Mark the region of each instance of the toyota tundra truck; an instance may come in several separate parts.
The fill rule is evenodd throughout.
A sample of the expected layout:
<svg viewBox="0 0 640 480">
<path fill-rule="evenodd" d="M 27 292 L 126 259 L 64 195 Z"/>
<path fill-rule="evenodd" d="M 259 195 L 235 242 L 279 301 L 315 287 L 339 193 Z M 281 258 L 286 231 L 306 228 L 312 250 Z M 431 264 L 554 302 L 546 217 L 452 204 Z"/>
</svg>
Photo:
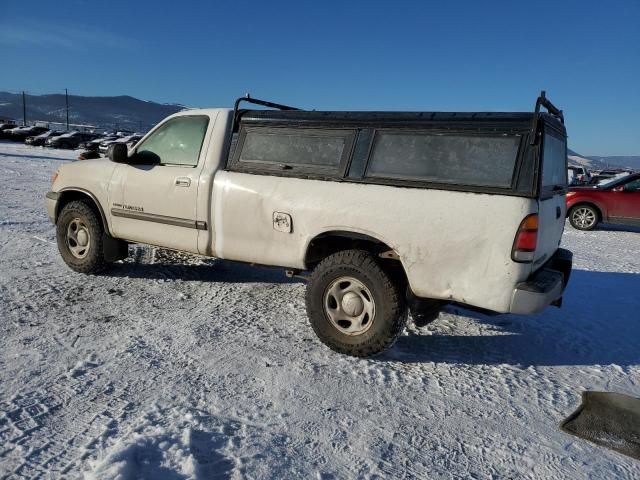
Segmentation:
<svg viewBox="0 0 640 480">
<path fill-rule="evenodd" d="M 163 120 L 132 148 L 116 143 L 105 158 L 66 164 L 58 169 L 46 199 L 47 213 L 56 227 L 57 244 L 64 263 L 77 272 L 93 274 L 126 257 L 129 243 L 147 244 L 209 257 L 276 267 L 306 280 L 306 307 L 310 324 L 321 341 L 335 351 L 354 356 L 373 356 L 390 347 L 404 329 L 409 314 L 426 323 L 441 306 L 448 302 L 497 313 L 535 314 L 551 304 L 559 306 L 571 272 L 572 252 L 559 248 L 566 218 L 567 148 L 563 113 L 541 93 L 531 113 L 363 112 L 301 110 L 247 96 L 237 100 L 233 109 L 184 110 Z M 260 106 L 253 109 L 240 109 L 241 101 Z"/>
</svg>

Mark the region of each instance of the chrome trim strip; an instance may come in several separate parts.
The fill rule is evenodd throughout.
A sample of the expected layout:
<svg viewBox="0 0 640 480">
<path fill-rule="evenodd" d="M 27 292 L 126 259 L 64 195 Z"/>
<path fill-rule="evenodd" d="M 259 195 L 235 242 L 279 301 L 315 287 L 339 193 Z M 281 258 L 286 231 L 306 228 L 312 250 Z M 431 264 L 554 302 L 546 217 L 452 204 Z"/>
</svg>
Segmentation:
<svg viewBox="0 0 640 480">
<path fill-rule="evenodd" d="M 118 208 L 112 208 L 111 211 L 112 216 L 152 222 L 176 226 L 201 230 L 206 230 L 207 228 L 206 222 L 192 220 L 175 217 L 139 212 Z"/>
</svg>

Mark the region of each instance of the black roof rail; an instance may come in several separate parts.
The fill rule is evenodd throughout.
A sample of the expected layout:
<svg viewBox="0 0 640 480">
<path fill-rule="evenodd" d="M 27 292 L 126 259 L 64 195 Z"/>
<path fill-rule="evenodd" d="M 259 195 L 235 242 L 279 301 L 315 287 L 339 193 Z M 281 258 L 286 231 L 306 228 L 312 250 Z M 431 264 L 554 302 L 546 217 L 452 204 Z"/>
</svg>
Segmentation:
<svg viewBox="0 0 640 480">
<path fill-rule="evenodd" d="M 289 106 L 268 101 L 252 98 L 248 92 L 244 97 L 240 97 L 235 101 L 232 121 L 232 125 L 231 132 L 233 133 L 235 129 L 238 118 L 239 106 L 241 102 L 245 102 L 276 109 L 281 110 L 301 110 L 298 108 Z"/>
<path fill-rule="evenodd" d="M 564 118 L 562 110 L 558 109 L 551 101 L 547 99 L 546 92 L 542 90 L 539 97 L 537 98 L 534 115 L 532 128 L 532 132 L 530 144 L 534 146 L 537 142 L 537 138 L 538 122 L 540 115 L 540 108 L 545 107 L 550 114 L 554 116 L 564 125 Z"/>
</svg>

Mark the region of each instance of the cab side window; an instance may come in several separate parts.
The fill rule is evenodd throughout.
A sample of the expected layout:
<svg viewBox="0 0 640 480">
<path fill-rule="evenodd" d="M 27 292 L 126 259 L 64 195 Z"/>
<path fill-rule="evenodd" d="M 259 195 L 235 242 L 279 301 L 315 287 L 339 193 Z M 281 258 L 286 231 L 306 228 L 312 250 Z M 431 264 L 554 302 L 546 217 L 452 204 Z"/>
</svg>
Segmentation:
<svg viewBox="0 0 640 480">
<path fill-rule="evenodd" d="M 624 191 L 635 192 L 640 192 L 640 179 L 638 179 L 627 183 L 623 186 Z"/>
<path fill-rule="evenodd" d="M 165 123 L 141 144 L 136 148 L 136 154 L 141 163 L 150 164 L 196 166 L 198 161 L 208 123 L 208 116 L 184 116 L 173 118 Z"/>
</svg>

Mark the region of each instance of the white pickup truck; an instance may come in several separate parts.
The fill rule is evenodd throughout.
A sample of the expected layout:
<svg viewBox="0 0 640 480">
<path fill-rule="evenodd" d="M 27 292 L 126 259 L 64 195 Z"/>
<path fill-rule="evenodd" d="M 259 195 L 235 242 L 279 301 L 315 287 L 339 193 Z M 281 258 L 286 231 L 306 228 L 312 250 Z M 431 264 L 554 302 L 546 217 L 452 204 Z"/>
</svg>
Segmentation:
<svg viewBox="0 0 640 480">
<path fill-rule="evenodd" d="M 308 280 L 306 302 L 311 326 L 324 344 L 341 353 L 359 356 L 375 355 L 392 345 L 405 327 L 408 310 L 424 324 L 443 303 L 452 302 L 493 312 L 526 314 L 537 313 L 550 304 L 559 304 L 571 270 L 571 253 L 559 248 L 564 226 L 567 177 L 566 133 L 562 114 L 542 93 L 532 113 L 358 112 L 305 111 L 248 97 L 238 99 L 234 109 L 187 110 L 171 116 L 157 125 L 131 150 L 115 144 L 107 158 L 64 164 L 56 174 L 46 201 L 49 218 L 56 224 L 58 248 L 66 264 L 77 272 L 95 273 L 127 255 L 128 243 L 142 243 L 201 255 L 286 269 L 289 275 L 301 274 Z M 238 107 L 243 100 L 272 109 L 245 110 Z"/>
</svg>

